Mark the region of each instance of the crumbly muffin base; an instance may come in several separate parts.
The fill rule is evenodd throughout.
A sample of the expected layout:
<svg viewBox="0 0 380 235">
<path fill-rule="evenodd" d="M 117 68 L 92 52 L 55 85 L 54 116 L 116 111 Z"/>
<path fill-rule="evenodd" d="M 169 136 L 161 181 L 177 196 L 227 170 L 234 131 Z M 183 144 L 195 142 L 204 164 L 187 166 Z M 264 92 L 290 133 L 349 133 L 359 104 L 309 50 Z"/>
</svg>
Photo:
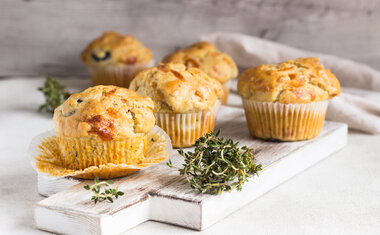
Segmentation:
<svg viewBox="0 0 380 235">
<path fill-rule="evenodd" d="M 154 60 L 146 63 L 132 65 L 106 66 L 108 67 L 89 67 L 89 71 L 94 85 L 113 85 L 121 87 L 129 88 L 129 84 L 140 71 L 144 70 L 153 66 L 154 64 Z"/>
<path fill-rule="evenodd" d="M 304 104 L 286 104 L 267 102 L 260 102 L 243 98 L 243 103 L 247 123 L 250 134 L 254 137 L 264 139 L 269 139 L 285 141 L 296 141 L 310 139 L 316 137 L 322 129 L 329 101 L 315 102 Z"/>
<path fill-rule="evenodd" d="M 189 113 L 155 113 L 156 120 L 156 124 L 166 132 L 170 138 L 172 142 L 173 147 L 180 148 L 185 147 L 189 147 L 195 144 L 196 140 L 202 136 L 206 133 L 213 131 L 215 127 L 216 118 L 218 110 L 220 106 L 220 101 L 218 101 L 216 105 L 210 110 L 203 111 L 199 112 Z"/>
</svg>

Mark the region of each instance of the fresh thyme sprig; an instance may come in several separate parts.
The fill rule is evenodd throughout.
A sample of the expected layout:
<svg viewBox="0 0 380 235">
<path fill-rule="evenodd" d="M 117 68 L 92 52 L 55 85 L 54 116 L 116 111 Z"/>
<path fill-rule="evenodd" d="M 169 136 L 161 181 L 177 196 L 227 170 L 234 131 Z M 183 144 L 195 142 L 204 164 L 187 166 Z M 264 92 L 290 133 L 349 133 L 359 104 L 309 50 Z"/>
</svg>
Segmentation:
<svg viewBox="0 0 380 235">
<path fill-rule="evenodd" d="M 113 184 L 113 181 L 103 181 L 99 182 L 99 178 L 97 176 L 94 180 L 94 184 L 90 186 L 91 185 L 86 185 L 83 187 L 87 190 L 91 190 L 95 195 L 91 197 L 91 200 L 93 200 L 95 204 L 99 201 L 109 200 L 112 204 L 113 202 L 113 198 L 111 197 L 115 197 L 116 199 L 120 196 L 124 195 L 124 193 L 120 191 L 118 191 L 118 187 L 115 188 L 115 189 L 111 187 L 111 184 Z M 102 186 L 104 186 L 104 192 L 101 192 Z"/>
<path fill-rule="evenodd" d="M 231 139 L 226 139 L 219 137 L 220 129 L 215 133 L 212 132 L 204 135 L 196 141 L 194 152 L 189 152 L 185 153 L 182 149 L 178 150 L 179 154 L 184 158 L 185 162 L 182 168 L 179 169 L 180 175 L 184 175 L 192 188 L 197 189 L 202 193 L 218 194 L 236 189 L 241 192 L 243 184 L 248 181 L 248 178 L 258 173 L 262 169 L 262 165 L 256 165 L 254 162 L 255 159 L 251 149 L 246 146 L 239 148 L 238 146 L 238 142 L 235 142 Z M 170 160 L 167 164 L 170 167 L 174 167 L 173 166 Z"/>
<path fill-rule="evenodd" d="M 53 114 L 54 113 L 54 109 L 60 105 L 71 95 L 70 93 L 66 91 L 66 87 L 62 85 L 58 82 L 56 78 L 48 76 L 46 76 L 46 79 L 43 87 L 39 87 L 38 90 L 42 92 L 44 94 L 45 98 L 45 103 L 43 104 L 39 107 L 39 111 L 42 111 Z"/>
</svg>

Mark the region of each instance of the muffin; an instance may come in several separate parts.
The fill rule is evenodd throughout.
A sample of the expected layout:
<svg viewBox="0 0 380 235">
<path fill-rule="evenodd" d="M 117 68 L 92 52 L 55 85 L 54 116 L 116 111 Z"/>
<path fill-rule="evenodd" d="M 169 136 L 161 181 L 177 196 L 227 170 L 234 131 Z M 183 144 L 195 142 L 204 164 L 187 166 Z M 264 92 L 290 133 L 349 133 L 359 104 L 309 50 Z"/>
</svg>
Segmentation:
<svg viewBox="0 0 380 235">
<path fill-rule="evenodd" d="M 156 124 L 164 130 L 169 136 L 172 142 L 173 147 L 188 147 L 193 145 L 198 138 L 214 129 L 217 112 L 220 105 L 220 100 L 223 95 L 223 90 L 222 86 L 218 81 L 207 76 L 208 75 L 196 68 L 187 68 L 181 64 L 165 64 L 161 63 L 156 67 L 150 68 L 139 73 L 131 83 L 130 89 L 135 91 L 142 96 L 150 96 L 154 102 L 154 114 L 156 118 Z"/>
<path fill-rule="evenodd" d="M 174 53 L 167 56 L 163 59 L 164 63 L 178 63 L 186 65 L 189 68 L 198 68 L 205 72 L 208 76 L 217 80 L 222 83 L 224 91 L 224 95 L 222 99 L 222 104 L 226 104 L 228 96 L 230 89 L 230 80 L 236 78 L 238 74 L 238 70 L 236 65 L 230 56 L 217 50 L 214 45 L 208 42 L 198 42 L 188 47 L 179 50 Z"/>
<path fill-rule="evenodd" d="M 238 90 L 242 98 L 247 122 L 250 133 L 254 137 L 265 139 L 273 139 L 285 141 L 293 141 L 310 139 L 316 137 L 320 132 L 323 126 L 328 104 L 328 100 L 340 94 L 340 85 L 338 80 L 329 70 L 324 68 L 318 58 L 300 58 L 273 65 L 272 64 L 262 65 L 247 70 L 241 74 L 238 80 Z"/>
<path fill-rule="evenodd" d="M 89 69 L 94 85 L 114 85 L 128 88 L 130 82 L 138 72 L 153 66 L 154 62 L 152 52 L 134 37 L 130 35 L 121 35 L 116 32 L 105 32 L 102 36 L 91 42 L 81 54 L 81 58 L 83 62 Z"/>
<path fill-rule="evenodd" d="M 93 166 L 97 166 L 110 163 L 117 164 L 138 164 L 144 161 L 144 155 L 147 144 L 147 135 L 153 128 L 155 124 L 155 120 L 153 112 L 154 106 L 153 102 L 149 97 L 144 98 L 133 91 L 127 89 L 114 86 L 96 86 L 87 89 L 80 93 L 71 95 L 62 105 L 56 108 L 53 117 L 57 136 L 56 140 L 62 157 L 62 166 L 68 169 L 72 169 L 81 170 Z"/>
</svg>

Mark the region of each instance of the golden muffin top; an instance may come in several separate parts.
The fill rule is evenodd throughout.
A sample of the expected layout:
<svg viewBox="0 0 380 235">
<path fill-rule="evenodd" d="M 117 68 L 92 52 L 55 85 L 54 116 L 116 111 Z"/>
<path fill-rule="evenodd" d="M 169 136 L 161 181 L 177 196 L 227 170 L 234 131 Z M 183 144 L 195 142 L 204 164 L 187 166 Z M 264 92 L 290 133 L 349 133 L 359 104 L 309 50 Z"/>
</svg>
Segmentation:
<svg viewBox="0 0 380 235">
<path fill-rule="evenodd" d="M 80 93 L 71 95 L 64 103 L 55 109 L 53 119 L 54 119 L 56 131 L 58 136 L 75 137 L 79 137 L 93 135 L 100 137 L 104 141 L 115 139 L 130 137 L 143 133 L 147 133 L 155 126 L 155 118 L 153 114 L 154 105 L 152 101 L 149 97 L 143 98 L 135 92 L 127 89 L 114 86 L 97 86 L 91 87 Z"/>
<path fill-rule="evenodd" d="M 246 70 L 239 76 L 238 83 L 238 91 L 243 98 L 266 102 L 293 103 L 305 103 L 323 101 L 334 97 L 340 94 L 340 84 L 337 78 L 327 69 L 323 67 L 318 58 L 298 58 L 300 59 L 291 60 L 277 64 L 262 65 Z"/>
<path fill-rule="evenodd" d="M 98 38 L 91 42 L 81 54 L 81 58 L 84 63 L 89 66 L 101 66 L 99 67 L 114 65 L 132 65 L 140 63 L 146 63 L 152 60 L 153 58 L 152 52 L 134 37 L 130 35 L 120 35 L 119 33 L 110 31 L 111 32 L 104 32 L 102 36 Z"/>
<path fill-rule="evenodd" d="M 214 45 L 208 42 L 198 42 L 188 47 L 179 50 L 174 53 L 167 56 L 163 59 L 163 63 L 172 63 L 183 64 L 190 68 L 194 67 L 200 69 L 212 78 L 216 79 L 222 83 L 224 83 L 234 78 L 238 75 L 238 71 L 237 67 L 235 63 L 230 56 L 217 50 Z"/>
<path fill-rule="evenodd" d="M 155 104 L 155 112 L 173 112 L 177 113 L 196 112 L 211 109 L 223 95 L 223 90 L 222 86 L 217 80 L 210 78 L 207 74 L 196 68 L 187 68 L 181 64 L 167 64 L 159 63 L 157 67 L 153 67 L 143 71 L 138 74 L 131 83 L 129 88 L 134 91 L 143 96 L 148 96 L 152 98 Z"/>
</svg>

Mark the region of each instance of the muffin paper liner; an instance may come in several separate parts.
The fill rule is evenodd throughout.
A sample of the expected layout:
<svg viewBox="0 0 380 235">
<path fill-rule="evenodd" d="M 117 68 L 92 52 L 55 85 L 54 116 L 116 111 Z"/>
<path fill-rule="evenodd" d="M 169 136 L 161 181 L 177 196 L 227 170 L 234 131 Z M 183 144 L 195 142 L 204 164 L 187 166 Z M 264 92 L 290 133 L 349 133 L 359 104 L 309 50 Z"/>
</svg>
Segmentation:
<svg viewBox="0 0 380 235">
<path fill-rule="evenodd" d="M 224 83 L 222 83 L 224 94 L 221 101 L 221 104 L 224 105 L 227 103 L 229 92 L 230 94 L 231 83 L 232 83 L 230 79 L 229 81 L 228 81 Z"/>
<path fill-rule="evenodd" d="M 133 65 L 109 66 L 103 68 L 101 67 L 88 67 L 94 85 L 113 85 L 128 88 L 130 83 L 137 74 L 141 71 L 154 66 L 154 60 L 149 61 L 151 62 L 137 64 Z"/>
<path fill-rule="evenodd" d="M 145 135 L 139 135 L 129 138 L 118 139 L 107 141 L 103 141 L 96 136 L 88 135 L 90 136 L 76 138 L 70 137 L 63 137 L 58 135 L 57 140 L 58 145 L 61 155 L 61 166 L 72 169 L 84 169 L 93 166 L 103 165 L 108 163 L 121 164 L 141 163 L 144 159 L 144 153 L 146 149 L 148 136 L 144 134 Z"/>
<path fill-rule="evenodd" d="M 194 142 L 206 133 L 210 132 L 214 130 L 217 113 L 220 106 L 220 101 L 218 101 L 211 110 L 204 111 L 192 113 L 155 113 L 156 120 L 156 124 L 164 130 L 169 136 L 171 140 L 173 147 L 181 148 L 184 147 L 189 147 L 196 143 Z"/>
<path fill-rule="evenodd" d="M 328 101 L 316 102 L 301 104 L 285 104 L 269 102 L 260 102 L 243 98 L 243 105 L 245 110 L 245 114 L 249 130 L 252 136 L 263 139 L 272 139 L 286 141 L 293 141 L 310 139 L 316 137 L 322 129 L 328 105 Z"/>
<path fill-rule="evenodd" d="M 128 175 L 152 165 L 166 161 L 172 155 L 172 146 L 169 136 L 162 129 L 157 126 L 156 125 L 148 135 L 147 147 L 145 152 L 143 161 L 138 163 L 124 164 L 106 163 L 95 166 L 91 166 L 81 170 L 69 169 L 63 165 L 62 157 L 57 143 L 55 130 L 48 131 L 40 134 L 32 139 L 31 143 L 28 150 L 32 166 L 38 173 L 44 177 L 55 179 L 63 177 L 71 177 L 85 179 L 92 179 L 96 177 L 103 179 L 108 179 Z M 148 141 L 153 139 L 155 141 Z"/>
</svg>

